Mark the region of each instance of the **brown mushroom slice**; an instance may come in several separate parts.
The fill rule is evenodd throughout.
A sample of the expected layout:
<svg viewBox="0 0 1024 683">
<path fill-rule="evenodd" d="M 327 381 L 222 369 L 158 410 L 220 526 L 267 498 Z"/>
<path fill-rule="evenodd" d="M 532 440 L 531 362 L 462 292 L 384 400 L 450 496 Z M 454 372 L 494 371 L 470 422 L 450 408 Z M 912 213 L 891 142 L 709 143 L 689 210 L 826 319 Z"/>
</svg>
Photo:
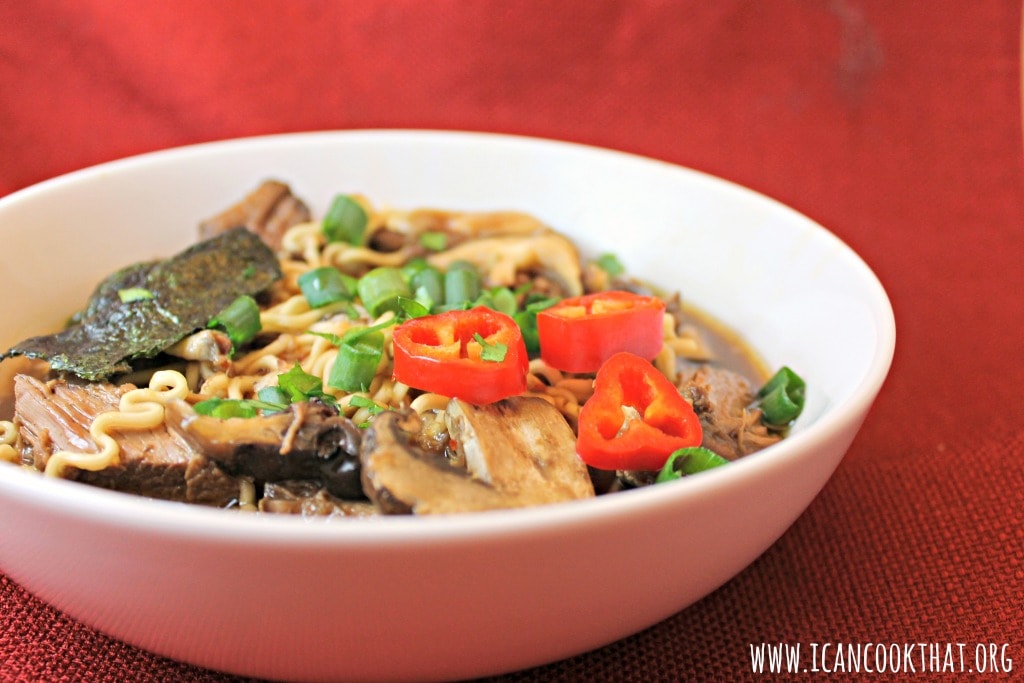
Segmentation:
<svg viewBox="0 0 1024 683">
<path fill-rule="evenodd" d="M 415 412 L 389 411 L 376 416 L 363 437 L 360 459 L 364 493 L 384 514 L 444 514 L 520 507 L 530 504 L 525 499 L 506 493 L 472 477 L 467 470 L 451 466 L 440 456 L 417 445 L 417 437 L 423 422 Z"/>
<path fill-rule="evenodd" d="M 468 261 L 478 268 L 484 281 L 490 286 L 515 286 L 517 273 L 539 269 L 559 283 L 565 296 L 576 296 L 583 293 L 581 264 L 579 253 L 573 243 L 564 236 L 554 231 L 523 236 L 502 236 L 478 239 L 466 242 L 428 257 L 428 263 L 442 269 L 448 269 L 455 261 Z"/>
<path fill-rule="evenodd" d="M 362 497 L 358 463 L 358 454 L 361 437 L 360 429 L 334 409 L 319 402 L 295 402 L 285 412 L 249 418 L 232 418 L 222 419 L 198 414 L 187 402 L 178 400 L 167 403 L 165 419 L 169 429 L 232 474 L 251 476 L 259 483 L 298 479 L 320 479 L 329 492 L 338 497 L 349 499 Z"/>
<path fill-rule="evenodd" d="M 256 234 L 272 249 L 280 249 L 282 238 L 287 229 L 297 224 L 307 222 L 311 219 L 310 211 L 302 201 L 292 194 L 290 187 L 286 184 L 275 180 L 267 180 L 239 202 L 220 213 L 202 222 L 199 227 L 200 237 L 205 239 L 238 226 L 245 227 Z"/>
<path fill-rule="evenodd" d="M 448 405 L 445 418 L 452 439 L 456 441 L 467 468 L 475 477 L 503 491 L 527 498 L 538 504 L 593 497 L 595 492 L 585 464 L 576 453 L 576 438 L 571 428 L 559 410 L 547 401 L 536 397 L 515 396 L 486 405 L 475 405 L 459 399 L 452 399 Z"/>
<path fill-rule="evenodd" d="M 186 360 L 208 362 L 215 369 L 222 372 L 227 371 L 231 363 L 232 343 L 228 335 L 218 330 L 206 329 L 194 333 L 184 338 L 166 349 L 164 353 Z"/>
</svg>

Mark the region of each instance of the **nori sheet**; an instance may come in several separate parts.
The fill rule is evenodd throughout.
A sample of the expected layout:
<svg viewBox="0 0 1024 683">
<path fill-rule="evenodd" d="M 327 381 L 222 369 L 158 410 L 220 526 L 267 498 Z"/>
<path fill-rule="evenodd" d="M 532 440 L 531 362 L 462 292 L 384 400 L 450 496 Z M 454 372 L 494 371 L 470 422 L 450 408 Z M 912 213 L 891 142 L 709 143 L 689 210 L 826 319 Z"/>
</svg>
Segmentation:
<svg viewBox="0 0 1024 683">
<path fill-rule="evenodd" d="M 26 339 L 5 352 L 0 358 L 18 355 L 49 361 L 51 370 L 70 373 L 96 382 L 131 370 L 133 361 L 154 356 L 195 331 L 206 327 L 210 320 L 240 295 L 256 296 L 282 276 L 277 258 L 258 236 L 244 228 L 234 228 L 190 247 L 176 256 L 165 260 L 133 264 L 112 274 L 99 284 L 83 310 L 74 316 L 66 328 L 57 333 Z M 149 290 L 153 297 L 123 302 L 118 292 L 134 288 Z"/>
</svg>

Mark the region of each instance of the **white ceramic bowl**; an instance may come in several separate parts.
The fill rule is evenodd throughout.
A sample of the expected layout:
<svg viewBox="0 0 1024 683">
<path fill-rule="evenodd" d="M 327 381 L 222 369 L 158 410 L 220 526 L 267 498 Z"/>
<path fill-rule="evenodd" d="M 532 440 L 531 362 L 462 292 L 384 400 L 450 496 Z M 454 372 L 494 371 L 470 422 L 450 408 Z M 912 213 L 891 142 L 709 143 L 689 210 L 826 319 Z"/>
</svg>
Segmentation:
<svg viewBox="0 0 1024 683">
<path fill-rule="evenodd" d="M 570 504 L 447 518 L 394 518 L 328 524 L 297 519 L 258 517 L 160 502 L 44 478 L 11 466 L 0 470 L 0 569 L 39 597 L 83 622 L 124 641 L 172 658 L 243 675 L 293 680 L 450 679 L 495 674 L 558 660 L 623 638 L 676 613 L 727 581 L 759 556 L 791 525 L 825 484 L 846 451 L 888 373 L 894 347 L 894 318 L 885 291 L 867 266 L 840 240 L 806 217 L 751 191 L 700 173 L 653 160 L 577 145 L 499 135 L 408 131 L 357 131 L 285 135 L 201 145 L 131 158 L 59 177 L 0 199 L 0 235 L 8 255 L 0 272 L 0 291 L 4 291 L 3 346 L 62 323 L 104 274 L 133 261 L 172 254 L 194 240 L 197 221 L 219 211 L 269 176 L 286 181 L 320 213 L 335 192 L 362 192 L 376 202 L 402 208 L 520 209 L 575 237 L 590 254 L 614 250 L 630 271 L 683 292 L 683 296 L 741 332 L 772 367 L 789 363 L 809 384 L 808 406 L 788 440 L 729 466 L 679 482 Z"/>
</svg>

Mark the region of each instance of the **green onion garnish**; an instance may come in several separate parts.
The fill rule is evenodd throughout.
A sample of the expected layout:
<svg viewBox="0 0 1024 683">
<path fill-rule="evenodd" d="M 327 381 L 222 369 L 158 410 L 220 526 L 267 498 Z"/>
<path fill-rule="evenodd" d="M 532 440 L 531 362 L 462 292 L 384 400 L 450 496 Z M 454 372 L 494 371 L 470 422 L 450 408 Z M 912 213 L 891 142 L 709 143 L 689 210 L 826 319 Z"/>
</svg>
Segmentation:
<svg viewBox="0 0 1024 683">
<path fill-rule="evenodd" d="M 508 349 L 506 344 L 499 342 L 491 343 L 485 340 L 479 333 L 475 333 L 473 337 L 482 347 L 481 360 L 492 362 L 501 362 L 505 359 Z"/>
<path fill-rule="evenodd" d="M 447 246 L 447 235 L 443 232 L 437 232 L 429 231 L 421 234 L 419 240 L 421 246 L 431 251 L 443 251 Z"/>
<path fill-rule="evenodd" d="M 354 297 L 354 292 L 350 289 L 345 276 L 335 268 L 330 266 L 325 266 L 308 271 L 299 276 L 297 282 L 310 307 L 314 309 L 336 302 L 350 300 Z"/>
<path fill-rule="evenodd" d="M 338 346 L 338 353 L 328 379 L 328 385 L 347 392 L 366 391 L 375 376 L 382 357 L 384 344 L 384 334 L 378 330 L 363 328 L 349 331 L 342 337 Z"/>
<path fill-rule="evenodd" d="M 537 313 L 557 303 L 558 299 L 545 297 L 539 298 L 530 297 L 522 310 L 514 313 L 512 317 L 519 327 L 526 347 L 529 352 L 538 352 L 540 347 L 537 320 Z"/>
<path fill-rule="evenodd" d="M 237 298 L 223 310 L 210 320 L 208 327 L 213 328 L 221 328 L 225 331 L 232 343 L 233 347 L 237 349 L 255 337 L 261 329 L 260 314 L 258 305 L 254 299 L 246 294 Z"/>
<path fill-rule="evenodd" d="M 322 221 L 322 230 L 329 242 L 345 242 L 355 245 L 362 244 L 368 221 L 366 212 L 359 202 L 347 195 L 340 194 L 335 196 Z"/>
<path fill-rule="evenodd" d="M 147 289 L 138 287 L 118 289 L 118 295 L 122 303 L 130 303 L 143 300 L 150 299 L 154 297 L 153 293 Z"/>
<path fill-rule="evenodd" d="M 728 460 L 706 448 L 700 447 L 690 447 L 676 450 L 670 456 L 656 478 L 656 483 L 661 483 L 677 479 L 729 463 Z"/>
<path fill-rule="evenodd" d="M 481 288 L 481 278 L 475 267 L 468 262 L 458 261 L 451 265 L 444 275 L 444 300 L 446 308 L 460 308 L 474 301 L 480 296 Z"/>
<path fill-rule="evenodd" d="M 483 291 L 480 295 L 472 304 L 474 306 L 483 306 L 511 316 L 517 311 L 518 305 L 515 294 L 509 289 L 505 287 L 496 287 Z"/>
<path fill-rule="evenodd" d="M 430 266 L 426 266 L 413 273 L 408 281 L 414 293 L 415 298 L 429 308 L 433 308 L 444 303 L 444 276 L 439 269 Z"/>
<path fill-rule="evenodd" d="M 398 305 L 397 298 L 401 297 L 412 298 L 413 293 L 403 276 L 401 270 L 391 267 L 378 267 L 370 271 L 359 279 L 357 287 L 359 296 L 367 310 L 375 317 L 388 310 L 397 310 Z"/>
<path fill-rule="evenodd" d="M 757 393 L 762 413 L 762 421 L 769 425 L 780 426 L 787 425 L 798 417 L 803 409 L 805 401 L 806 385 L 803 379 L 788 367 L 782 366 L 765 384 Z"/>
</svg>

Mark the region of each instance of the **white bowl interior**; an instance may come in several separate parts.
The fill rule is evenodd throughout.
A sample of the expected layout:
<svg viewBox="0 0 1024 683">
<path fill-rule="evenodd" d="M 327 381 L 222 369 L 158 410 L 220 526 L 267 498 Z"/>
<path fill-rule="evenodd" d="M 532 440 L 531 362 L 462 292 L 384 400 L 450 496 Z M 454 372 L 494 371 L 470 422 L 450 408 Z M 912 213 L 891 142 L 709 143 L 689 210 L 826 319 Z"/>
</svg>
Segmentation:
<svg viewBox="0 0 1024 683">
<path fill-rule="evenodd" d="M 0 477 L 0 504 L 19 511 L 0 523 L 0 568 L 67 612 L 118 637 L 171 656 L 244 674 L 283 678 L 476 676 L 536 664 L 594 647 L 652 624 L 698 599 L 746 566 L 784 531 L 824 485 L 859 427 L 889 368 L 895 343 L 892 311 L 883 289 L 867 266 L 838 239 L 804 216 L 755 193 L 709 176 L 660 162 L 583 146 L 496 135 L 405 131 L 364 131 L 275 136 L 192 147 L 133 158 L 48 181 L 0 200 L 0 231 L 11 254 L 0 277 L 6 297 L 0 346 L 57 326 L 80 306 L 101 276 L 131 262 L 171 254 L 195 240 L 197 222 L 235 201 L 266 177 L 282 179 L 319 214 L 337 192 L 361 192 L 376 203 L 402 207 L 526 210 L 578 240 L 586 253 L 615 252 L 632 273 L 671 289 L 743 334 L 771 368 L 787 363 L 808 381 L 808 405 L 790 440 L 730 467 L 680 484 L 545 509 L 434 520 L 387 520 L 371 525 L 309 525 L 293 519 L 241 519 L 223 512 L 179 508 L 15 472 Z M 243 658 L 203 644 L 201 635 L 159 633 L 157 624 L 198 619 L 167 606 L 168 595 L 194 610 L 205 604 L 182 598 L 182 585 L 230 560 L 215 548 L 231 543 L 239 553 L 282 552 L 326 563 L 343 557 L 374 563 L 418 562 L 421 575 L 436 576 L 453 557 L 481 571 L 468 579 L 463 592 L 481 607 L 444 595 L 460 611 L 438 616 L 434 600 L 401 591 L 405 603 L 375 609 L 402 618 L 422 619 L 476 641 L 477 657 L 459 659 L 415 628 L 398 629 L 404 640 L 399 645 L 355 643 L 378 662 L 361 661 L 343 648 L 325 653 L 289 639 L 285 627 L 255 633 L 240 618 L 217 622 L 227 638 L 267 639 Z M 628 613 L 586 610 L 578 618 L 556 619 L 583 591 L 565 588 L 602 547 L 580 539 L 588 534 L 620 535 L 641 557 L 605 558 L 589 583 L 622 583 L 631 566 L 673 564 L 648 592 L 626 588 Z M 115 615 L 102 607 L 105 593 L 94 585 L 116 568 L 91 554 L 85 544 L 115 544 L 125 561 L 166 577 L 167 587 L 156 597 L 151 584 L 134 583 L 135 612 Z M 522 602 L 515 578 L 481 555 L 482 548 L 509 567 L 537 567 L 535 553 L 548 553 L 542 576 L 567 598 Z M 685 512 L 692 524 L 679 533 L 680 548 L 651 537 L 650 526 Z M 273 564 L 234 584 L 255 591 L 287 575 L 292 564 Z M 313 591 L 289 594 L 309 628 Z M 389 628 L 367 602 L 361 618 L 367 633 Z M 60 543 L 32 538 L 42 523 L 61 525 Z M 167 543 L 193 553 L 194 564 L 167 562 Z M 509 624 L 523 631 L 543 625 L 545 639 L 528 633 L 508 638 Z M 55 575 L 52 567 L 74 562 L 74 579 Z M 484 600 L 498 580 L 510 595 Z M 479 609 L 505 610 L 504 627 Z M 678 560 L 679 554 L 701 554 L 701 562 Z M 284 666 L 301 654 L 306 664 Z"/>
</svg>

